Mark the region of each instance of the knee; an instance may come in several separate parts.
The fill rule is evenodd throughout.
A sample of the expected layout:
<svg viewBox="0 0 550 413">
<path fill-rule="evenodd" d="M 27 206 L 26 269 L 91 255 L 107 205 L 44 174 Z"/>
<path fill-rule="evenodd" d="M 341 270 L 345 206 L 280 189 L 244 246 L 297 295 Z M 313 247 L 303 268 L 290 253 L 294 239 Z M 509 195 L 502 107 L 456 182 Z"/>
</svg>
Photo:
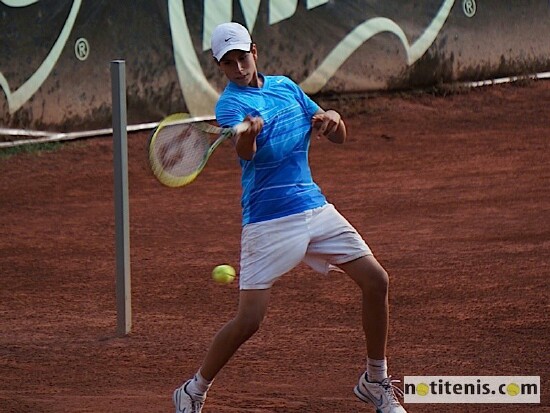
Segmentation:
<svg viewBox="0 0 550 413">
<path fill-rule="evenodd" d="M 387 296 L 389 288 L 389 275 L 383 267 L 379 266 L 378 267 L 372 268 L 367 271 L 364 277 L 364 281 L 361 285 L 362 292 L 370 295 L 383 296 Z"/>
<path fill-rule="evenodd" d="M 235 325 L 240 336 L 242 340 L 246 340 L 251 337 L 259 330 L 263 317 L 256 315 L 249 315 L 247 316 L 238 316 L 234 321 Z"/>
<path fill-rule="evenodd" d="M 389 276 L 387 272 L 387 271 L 382 268 L 380 268 L 377 275 L 375 277 L 377 281 L 376 281 L 378 289 L 385 294 L 388 292 L 389 286 Z"/>
</svg>

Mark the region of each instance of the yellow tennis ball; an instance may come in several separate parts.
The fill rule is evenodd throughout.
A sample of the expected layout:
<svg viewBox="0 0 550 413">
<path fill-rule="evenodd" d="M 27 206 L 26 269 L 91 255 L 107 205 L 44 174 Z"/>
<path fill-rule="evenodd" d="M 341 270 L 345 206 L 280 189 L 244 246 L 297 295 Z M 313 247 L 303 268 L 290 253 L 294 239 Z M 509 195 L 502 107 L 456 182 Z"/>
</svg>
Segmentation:
<svg viewBox="0 0 550 413">
<path fill-rule="evenodd" d="M 427 384 L 423 383 L 419 383 L 416 388 L 416 393 L 421 396 L 423 396 L 427 395 L 429 391 L 429 387 Z"/>
<path fill-rule="evenodd" d="M 226 284 L 231 283 L 235 279 L 236 275 L 236 271 L 232 266 L 225 264 L 219 265 L 214 268 L 212 272 L 212 277 L 217 283 Z"/>
<path fill-rule="evenodd" d="M 509 396 L 516 396 L 520 393 L 520 389 L 518 385 L 515 383 L 511 383 L 509 384 L 508 384 L 506 389 Z"/>
</svg>

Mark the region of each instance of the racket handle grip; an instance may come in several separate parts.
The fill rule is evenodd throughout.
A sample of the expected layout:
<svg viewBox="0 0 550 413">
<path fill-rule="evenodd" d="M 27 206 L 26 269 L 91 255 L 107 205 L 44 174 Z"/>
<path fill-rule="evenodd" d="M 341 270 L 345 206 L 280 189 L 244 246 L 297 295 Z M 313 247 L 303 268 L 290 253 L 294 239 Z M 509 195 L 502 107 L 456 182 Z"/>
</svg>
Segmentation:
<svg viewBox="0 0 550 413">
<path fill-rule="evenodd" d="M 237 135 L 249 129 L 250 125 L 250 123 L 248 122 L 243 122 L 239 123 L 233 127 L 233 131 L 234 135 Z"/>
</svg>

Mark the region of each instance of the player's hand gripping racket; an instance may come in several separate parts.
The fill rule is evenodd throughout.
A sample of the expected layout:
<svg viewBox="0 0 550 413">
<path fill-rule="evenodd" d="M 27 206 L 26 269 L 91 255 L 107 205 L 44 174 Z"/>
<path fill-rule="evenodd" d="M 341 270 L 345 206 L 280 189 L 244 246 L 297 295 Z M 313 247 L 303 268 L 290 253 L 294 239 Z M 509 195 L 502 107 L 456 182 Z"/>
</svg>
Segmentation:
<svg viewBox="0 0 550 413">
<path fill-rule="evenodd" d="M 159 124 L 150 139 L 149 144 L 149 159 L 151 168 L 156 178 L 163 184 L 170 187 L 178 187 L 186 185 L 192 182 L 204 168 L 209 158 L 216 148 L 224 141 L 248 129 L 249 124 L 244 122 L 239 124 L 232 128 L 223 128 L 217 127 L 205 121 L 206 118 L 189 118 L 187 114 L 179 113 L 167 117 Z"/>
</svg>

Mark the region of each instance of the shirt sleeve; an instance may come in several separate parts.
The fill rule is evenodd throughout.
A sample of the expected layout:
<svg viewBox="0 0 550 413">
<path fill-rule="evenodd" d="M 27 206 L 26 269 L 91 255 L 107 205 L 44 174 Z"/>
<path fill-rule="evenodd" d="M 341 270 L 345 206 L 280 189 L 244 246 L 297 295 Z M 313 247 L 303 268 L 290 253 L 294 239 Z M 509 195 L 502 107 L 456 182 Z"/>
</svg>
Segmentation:
<svg viewBox="0 0 550 413">
<path fill-rule="evenodd" d="M 231 99 L 227 97 L 227 93 L 223 93 L 216 105 L 215 112 L 216 119 L 218 123 L 221 127 L 233 127 L 244 119 L 246 115 L 242 113 L 242 111 L 235 101 L 231 101 Z"/>
<path fill-rule="evenodd" d="M 216 105 L 215 116 L 216 114 L 216 120 L 222 128 L 229 128 L 234 126 L 242 120 L 239 111 L 235 107 L 228 104 L 228 100 L 224 95 L 221 96 Z"/>
<path fill-rule="evenodd" d="M 298 84 L 289 79 L 295 91 L 296 96 L 298 101 L 306 113 L 311 117 L 320 109 L 320 106 L 315 102 L 302 90 Z"/>
</svg>

